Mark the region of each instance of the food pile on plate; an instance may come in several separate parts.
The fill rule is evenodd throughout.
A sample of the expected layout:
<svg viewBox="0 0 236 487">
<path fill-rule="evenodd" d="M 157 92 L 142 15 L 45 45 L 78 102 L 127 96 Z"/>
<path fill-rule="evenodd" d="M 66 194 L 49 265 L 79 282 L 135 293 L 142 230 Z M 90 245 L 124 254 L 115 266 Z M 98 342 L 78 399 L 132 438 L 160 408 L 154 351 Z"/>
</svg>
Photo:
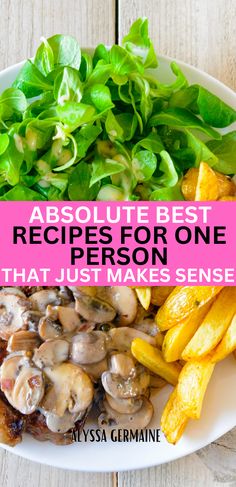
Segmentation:
<svg viewBox="0 0 236 487">
<path fill-rule="evenodd" d="M 19 72 L 12 86 L 0 94 L 0 200 L 18 201 L 23 200 L 35 201 L 76 200 L 121 201 L 149 200 L 154 201 L 194 199 L 181 185 L 184 175 L 196 182 L 200 164 L 203 160 L 209 167 L 209 200 L 224 197 L 216 191 L 217 182 L 224 183 L 226 176 L 232 177 L 236 172 L 235 152 L 236 148 L 236 131 L 230 128 L 236 120 L 236 110 L 199 84 L 190 85 L 177 62 L 170 63 L 169 76 L 166 72 L 164 76 L 152 43 L 149 37 L 147 19 L 141 17 L 132 26 L 120 45 L 110 47 L 100 44 L 92 51 L 81 50 L 77 41 L 72 37 L 58 34 L 48 39 L 43 39 L 33 59 L 27 61 Z M 211 169 L 215 171 L 217 181 L 213 181 Z M 227 128 L 228 133 L 222 136 L 222 128 Z M 235 195 L 228 189 L 230 197 Z"/>
<path fill-rule="evenodd" d="M 82 429 L 92 411 L 97 417 L 99 427 L 109 432 L 116 429 L 143 430 L 150 422 L 153 415 L 152 395 L 168 383 L 175 387 L 162 414 L 161 427 L 169 442 L 176 443 L 181 436 L 190 418 L 196 419 L 200 417 L 204 396 L 216 363 L 236 349 L 236 287 L 175 287 L 132 288 L 116 287 L 101 287 L 1 288 L 0 293 L 0 321 L 1 357 L 0 382 L 1 386 L 0 407 L 0 441 L 12 446 L 21 441 L 23 432 L 28 432 L 40 441 L 49 440 L 58 444 L 67 444 L 73 442 L 73 433 Z"/>
</svg>

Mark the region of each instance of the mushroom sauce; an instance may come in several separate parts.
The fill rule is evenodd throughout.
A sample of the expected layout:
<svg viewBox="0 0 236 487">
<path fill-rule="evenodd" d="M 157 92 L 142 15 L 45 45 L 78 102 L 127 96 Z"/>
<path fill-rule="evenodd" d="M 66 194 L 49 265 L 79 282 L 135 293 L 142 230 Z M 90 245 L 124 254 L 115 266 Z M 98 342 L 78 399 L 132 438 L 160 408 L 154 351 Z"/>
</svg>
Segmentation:
<svg viewBox="0 0 236 487">
<path fill-rule="evenodd" d="M 138 301 L 135 290 L 127 287 L 5 287 L 0 289 L 0 356 L 1 370 L 0 415 L 0 442 L 6 443 L 12 446 L 21 441 L 23 432 L 28 432 L 40 440 L 49 440 L 58 444 L 67 444 L 73 441 L 73 431 L 78 431 L 84 424 L 93 408 L 98 419 L 98 426 L 106 431 L 116 428 L 143 429 L 150 423 L 153 413 L 153 408 L 150 398 L 151 389 L 161 387 L 166 383 L 152 374 L 134 359 L 130 351 L 132 339 L 140 337 L 153 345 L 157 345 L 159 334 L 154 319 L 156 307 L 153 303 L 147 312 Z"/>
</svg>

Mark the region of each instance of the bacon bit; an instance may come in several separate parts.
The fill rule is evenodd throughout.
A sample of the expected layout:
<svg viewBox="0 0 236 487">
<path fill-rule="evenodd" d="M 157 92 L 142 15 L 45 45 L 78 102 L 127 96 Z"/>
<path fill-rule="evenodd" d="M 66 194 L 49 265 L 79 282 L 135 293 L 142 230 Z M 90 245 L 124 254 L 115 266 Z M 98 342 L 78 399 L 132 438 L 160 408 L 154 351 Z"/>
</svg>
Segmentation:
<svg viewBox="0 0 236 487">
<path fill-rule="evenodd" d="M 9 391 L 13 389 L 15 381 L 14 379 L 2 379 L 1 382 L 1 387 L 2 391 Z"/>
<path fill-rule="evenodd" d="M 41 381 L 40 376 L 36 375 L 32 377 L 28 380 L 28 383 L 31 389 L 33 389 L 37 387 L 40 387 L 41 383 Z"/>
</svg>

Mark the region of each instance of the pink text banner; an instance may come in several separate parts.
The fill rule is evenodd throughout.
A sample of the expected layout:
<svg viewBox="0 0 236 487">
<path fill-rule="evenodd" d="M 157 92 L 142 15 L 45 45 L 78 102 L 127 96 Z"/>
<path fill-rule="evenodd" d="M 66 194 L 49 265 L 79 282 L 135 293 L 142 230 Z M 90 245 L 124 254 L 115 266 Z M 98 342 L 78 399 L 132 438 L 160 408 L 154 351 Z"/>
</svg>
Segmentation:
<svg viewBox="0 0 236 487">
<path fill-rule="evenodd" d="M 85 286 L 112 285 L 145 286 L 168 285 L 236 285 L 235 258 L 236 227 L 235 222 L 235 202 L 180 202 L 0 202 L 0 285 L 8 286 L 25 285 L 78 285 Z"/>
</svg>

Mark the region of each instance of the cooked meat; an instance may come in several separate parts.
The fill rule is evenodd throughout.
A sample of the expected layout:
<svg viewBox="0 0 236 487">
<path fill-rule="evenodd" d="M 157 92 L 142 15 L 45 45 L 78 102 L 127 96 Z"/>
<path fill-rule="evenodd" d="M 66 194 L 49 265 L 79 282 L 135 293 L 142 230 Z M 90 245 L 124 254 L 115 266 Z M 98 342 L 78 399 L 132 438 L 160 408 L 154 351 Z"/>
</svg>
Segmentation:
<svg viewBox="0 0 236 487">
<path fill-rule="evenodd" d="M 21 442 L 22 438 L 22 434 L 24 427 L 24 420 L 21 414 L 15 410 L 8 404 L 6 402 L 2 396 L 0 398 L 0 442 L 11 446 L 15 446 L 16 444 Z"/>
<path fill-rule="evenodd" d="M 87 413 L 84 414 L 83 418 L 75 423 L 75 427 L 71 430 L 65 433 L 55 433 L 50 430 L 49 429 L 46 424 L 46 420 L 44 415 L 41 412 L 37 411 L 27 417 L 26 422 L 26 426 L 25 431 L 29 433 L 36 439 L 39 441 L 50 441 L 57 445 L 67 445 L 73 443 L 74 439 L 73 438 L 73 432 L 79 432 L 83 427 L 87 418 Z"/>
</svg>

